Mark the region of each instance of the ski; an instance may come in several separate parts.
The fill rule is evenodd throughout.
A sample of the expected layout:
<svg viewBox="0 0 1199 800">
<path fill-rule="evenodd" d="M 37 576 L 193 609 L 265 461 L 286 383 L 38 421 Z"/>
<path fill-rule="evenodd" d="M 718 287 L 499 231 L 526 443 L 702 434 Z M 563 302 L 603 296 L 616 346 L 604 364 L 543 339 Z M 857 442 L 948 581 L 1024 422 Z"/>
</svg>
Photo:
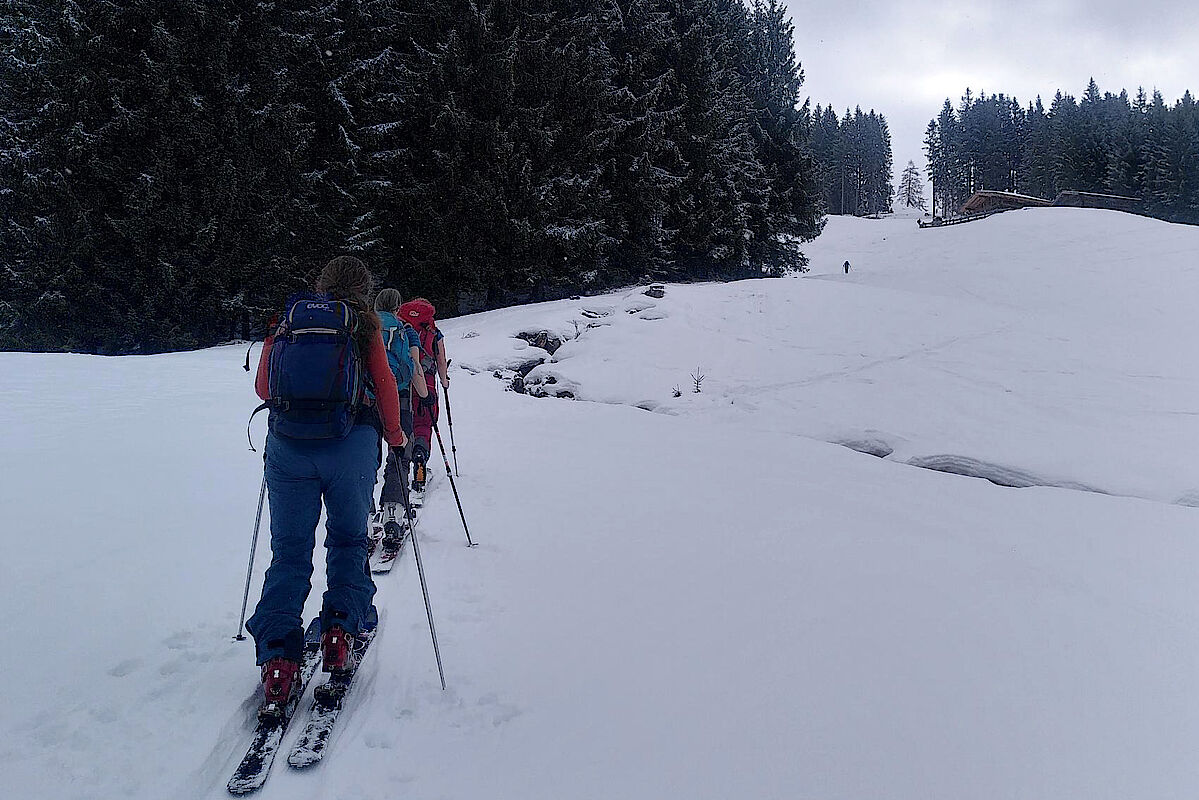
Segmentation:
<svg viewBox="0 0 1199 800">
<path fill-rule="evenodd" d="M 389 546 L 385 543 L 380 546 L 376 557 L 372 561 L 371 570 L 372 574 L 385 574 L 391 571 L 408 538 L 410 530 L 408 525 L 401 523 L 401 531 L 399 543 L 394 546 Z"/>
<path fill-rule="evenodd" d="M 368 551 L 367 556 L 369 560 L 373 559 L 380 548 L 380 544 L 384 531 L 384 511 L 380 509 L 372 513 L 368 521 Z"/>
<path fill-rule="evenodd" d="M 380 526 L 379 541 L 369 550 L 368 559 L 371 574 L 384 574 L 390 572 L 399 556 L 416 519 L 416 508 L 412 509 L 411 516 L 405 519 L 403 507 L 399 507 L 396 521 L 400 528 L 398 544 L 389 547 L 386 542 L 386 511 L 380 511 Z"/>
<path fill-rule="evenodd" d="M 316 687 L 308 723 L 293 747 L 288 759 L 289 766 L 298 769 L 303 769 L 318 763 L 323 757 L 343 706 L 345 697 L 352 687 L 355 676 L 370 645 L 377 633 L 375 629 L 354 638 L 352 658 L 354 669 L 332 673 L 328 681 Z"/>
<path fill-rule="evenodd" d="M 227 784 L 229 794 L 241 796 L 251 793 L 262 787 L 266 780 L 287 728 L 303 695 L 307 685 L 321 663 L 319 619 L 314 619 L 306 629 L 299 687 L 278 714 L 267 718 L 260 717 L 251 743 L 244 757 Z"/>
</svg>

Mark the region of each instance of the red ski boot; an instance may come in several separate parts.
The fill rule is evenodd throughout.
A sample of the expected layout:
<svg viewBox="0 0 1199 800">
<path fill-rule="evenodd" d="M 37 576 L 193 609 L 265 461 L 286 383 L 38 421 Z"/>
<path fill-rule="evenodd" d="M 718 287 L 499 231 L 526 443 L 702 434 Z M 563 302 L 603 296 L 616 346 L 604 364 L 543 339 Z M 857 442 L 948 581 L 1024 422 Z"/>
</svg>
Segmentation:
<svg viewBox="0 0 1199 800">
<path fill-rule="evenodd" d="M 300 668 L 298 662 L 282 657 L 275 657 L 262 666 L 262 679 L 265 699 L 258 716 L 264 721 L 281 718 L 285 707 L 300 681 Z"/>
<path fill-rule="evenodd" d="M 340 625 L 333 625 L 322 634 L 322 644 L 323 671 L 332 673 L 351 669 L 352 636 L 346 633 Z"/>
</svg>

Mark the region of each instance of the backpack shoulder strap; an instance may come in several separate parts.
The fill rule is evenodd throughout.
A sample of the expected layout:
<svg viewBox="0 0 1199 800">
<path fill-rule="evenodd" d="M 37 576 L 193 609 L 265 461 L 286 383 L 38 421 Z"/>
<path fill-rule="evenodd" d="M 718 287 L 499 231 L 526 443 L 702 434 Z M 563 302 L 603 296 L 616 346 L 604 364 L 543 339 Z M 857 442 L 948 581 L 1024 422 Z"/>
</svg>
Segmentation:
<svg viewBox="0 0 1199 800">
<path fill-rule="evenodd" d="M 437 367 L 436 346 L 436 327 L 430 324 L 417 329 L 418 337 L 420 342 L 421 364 L 422 371 L 429 375 L 435 372 Z"/>
</svg>

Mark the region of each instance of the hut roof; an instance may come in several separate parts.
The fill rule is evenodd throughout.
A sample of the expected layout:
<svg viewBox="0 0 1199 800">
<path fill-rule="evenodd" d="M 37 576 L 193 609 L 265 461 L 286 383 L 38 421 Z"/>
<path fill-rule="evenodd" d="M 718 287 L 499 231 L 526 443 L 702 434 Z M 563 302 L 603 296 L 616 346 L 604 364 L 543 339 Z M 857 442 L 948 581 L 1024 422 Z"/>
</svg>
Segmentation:
<svg viewBox="0 0 1199 800">
<path fill-rule="evenodd" d="M 982 190 L 974 193 L 962 207 L 962 211 L 967 213 L 980 211 L 998 205 L 1009 207 L 1044 207 L 1051 206 L 1054 202 L 1042 198 L 1010 192 L 990 190 Z"/>
</svg>

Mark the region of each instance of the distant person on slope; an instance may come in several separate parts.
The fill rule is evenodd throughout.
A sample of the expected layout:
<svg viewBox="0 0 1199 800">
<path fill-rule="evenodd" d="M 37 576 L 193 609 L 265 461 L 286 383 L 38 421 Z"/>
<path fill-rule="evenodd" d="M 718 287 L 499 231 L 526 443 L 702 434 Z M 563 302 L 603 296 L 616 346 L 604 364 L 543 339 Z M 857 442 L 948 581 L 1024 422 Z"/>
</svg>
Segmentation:
<svg viewBox="0 0 1199 800">
<path fill-rule="evenodd" d="M 260 714 L 285 704 L 299 686 L 304 632 L 301 614 L 310 589 L 315 536 L 323 501 L 326 512 L 327 586 L 320 616 L 324 670 L 334 672 L 353 668 L 354 637 L 377 626 L 378 618 L 373 602 L 375 588 L 367 567 L 367 524 L 380 457 L 380 434 L 395 448 L 406 444 L 400 421 L 397 390 L 380 332 L 380 319 L 368 305 L 373 280 L 361 260 L 340 256 L 326 264 L 315 285 L 317 293 L 292 297 L 284 320 L 264 344 L 255 389 L 271 412 L 265 455 L 266 482 L 269 492 L 272 558 L 257 607 L 246 627 L 255 639 L 257 663 L 261 665 L 266 701 Z M 369 381 L 375 387 L 373 405 L 364 388 Z"/>
<path fill-rule="evenodd" d="M 850 263 L 847 259 L 843 264 L 844 272 L 845 274 L 849 274 L 850 270 Z"/>
<path fill-rule="evenodd" d="M 382 334 L 392 372 L 395 377 L 399 395 L 400 422 L 406 437 L 412 439 L 414 428 L 412 391 L 422 399 L 428 396 L 429 390 L 421 372 L 418 380 L 414 380 L 417 365 L 421 359 L 421 342 L 416 330 L 397 317 L 402 303 L 402 297 L 397 289 L 385 288 L 375 298 L 374 307 L 380 318 Z M 383 513 L 383 547 L 399 547 L 402 533 L 398 520 L 399 504 L 403 502 L 403 484 L 408 480 L 411 445 L 411 441 L 404 447 L 389 447 L 380 502 Z"/>
<path fill-rule="evenodd" d="M 412 453 L 413 473 L 412 489 L 416 491 L 423 491 L 426 479 L 426 464 L 431 451 L 431 441 L 439 410 L 438 403 L 437 380 L 439 376 L 442 387 L 449 388 L 448 364 L 443 336 L 435 324 L 435 307 L 425 298 L 417 298 L 401 305 L 401 318 L 416 330 L 421 345 L 419 362 L 428 390 L 418 403 L 414 416 L 414 440 Z"/>
</svg>

